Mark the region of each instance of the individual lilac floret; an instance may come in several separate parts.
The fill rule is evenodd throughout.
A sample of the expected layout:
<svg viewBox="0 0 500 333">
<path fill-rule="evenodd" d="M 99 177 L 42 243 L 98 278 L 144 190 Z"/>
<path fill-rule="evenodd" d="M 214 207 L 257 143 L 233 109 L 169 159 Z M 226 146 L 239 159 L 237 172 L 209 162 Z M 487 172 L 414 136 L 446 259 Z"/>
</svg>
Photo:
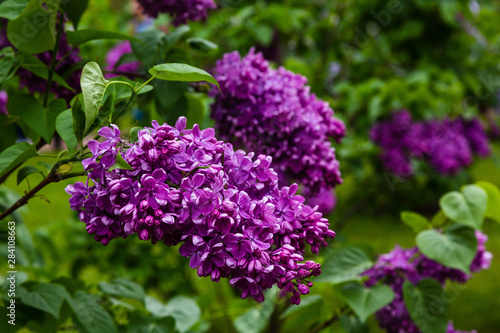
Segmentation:
<svg viewBox="0 0 500 333">
<path fill-rule="evenodd" d="M 65 188 L 71 196 L 70 202 L 71 208 L 78 211 L 80 220 L 85 222 L 87 231 L 98 241 L 105 245 L 115 238 L 137 234 L 140 240 L 162 241 L 169 246 L 182 243 L 179 249 L 181 255 L 190 259 L 189 264 L 202 277 L 210 276 L 214 282 L 226 277 L 232 286 L 242 290 L 242 298 L 251 296 L 258 301 L 264 300 L 263 291 L 275 285 L 292 294 L 291 302 L 298 305 L 301 294 L 307 294 L 312 284 L 308 279 L 321 273 L 320 265 L 312 261 L 303 262 L 307 243 L 314 254 L 327 245 L 326 240 L 335 236 L 326 219 L 316 209 L 304 204 L 304 198 L 296 194 L 298 185 L 279 188 L 277 175 L 271 167 L 271 157 L 233 150 L 232 145 L 216 140 L 213 128 L 201 130 L 196 124 L 192 129 L 186 129 L 186 119 L 181 116 L 174 127 L 153 121 L 152 127 L 139 131 L 137 142 L 131 143 L 120 139 L 120 130 L 114 125 L 100 129 L 98 134 L 105 139 L 101 142 L 93 140 L 88 143 L 92 155 L 82 163 L 90 178 L 86 184 L 80 182 Z M 131 166 L 131 170 L 117 168 L 111 169 L 119 155 Z"/>
<path fill-rule="evenodd" d="M 221 93 L 213 91 L 215 101 L 212 107 L 212 116 L 215 121 L 218 134 L 225 140 L 232 142 L 237 146 L 262 154 L 271 156 L 273 161 L 272 166 L 278 174 L 282 183 L 296 181 L 303 185 L 314 196 L 322 189 L 329 190 L 342 182 L 339 166 L 331 140 L 339 141 L 346 134 L 343 122 L 334 117 L 334 113 L 327 103 L 318 99 L 309 89 L 306 77 L 290 72 L 283 68 L 272 69 L 261 53 L 257 53 L 252 49 L 243 59 L 237 52 L 227 53 L 217 64 L 214 75 L 220 85 Z"/>
<path fill-rule="evenodd" d="M 207 11 L 217 8 L 213 0 L 138 0 L 138 1 L 146 15 L 156 18 L 160 13 L 168 13 L 174 18 L 173 23 L 176 26 L 182 25 L 190 21 L 198 21 L 207 19 Z"/>
<path fill-rule="evenodd" d="M 471 164 L 475 153 L 481 156 L 488 156 L 491 150 L 487 136 L 481 124 L 478 119 L 466 120 L 462 118 L 437 120 L 422 122 L 414 122 L 406 109 L 394 114 L 389 121 L 381 122 L 374 125 L 370 134 L 371 140 L 382 148 L 381 158 L 386 169 L 398 176 L 405 177 L 412 175 L 414 171 L 411 164 L 413 158 L 426 160 L 437 172 L 446 175 L 451 175 Z"/>
<path fill-rule="evenodd" d="M 140 66 L 140 62 L 136 61 L 123 63 L 118 66 L 116 66 L 119 61 L 123 55 L 131 53 L 132 49 L 129 41 L 125 41 L 118 44 L 110 50 L 106 56 L 106 61 L 107 65 L 106 70 L 112 72 L 118 72 L 116 73 L 107 73 L 105 78 L 111 78 L 122 75 L 126 75 L 127 77 L 134 78 L 134 73 L 136 73 Z"/>
<path fill-rule="evenodd" d="M 7 106 L 8 100 L 8 96 L 6 91 L 0 91 L 0 114 L 8 114 Z"/>
<path fill-rule="evenodd" d="M 395 249 L 389 253 L 380 256 L 374 266 L 361 274 L 369 278 L 364 282 L 368 287 L 380 282 L 389 285 L 395 293 L 395 299 L 388 305 L 376 312 L 375 315 L 381 327 L 390 333 L 398 333 L 402 332 L 419 333 L 420 331 L 418 327 L 411 318 L 404 302 L 403 295 L 403 285 L 407 280 L 414 284 L 425 278 L 433 278 L 439 282 L 444 286 L 447 281 L 454 281 L 460 283 L 464 283 L 472 277 L 459 270 L 446 267 L 441 264 L 426 257 L 420 253 L 417 247 L 408 249 L 404 249 L 396 245 Z M 477 253 L 470 267 L 470 271 L 474 273 L 484 269 L 488 269 L 491 263 L 492 254 L 486 251 L 484 244 L 487 240 L 487 236 L 476 230 L 476 236 L 478 240 L 478 244 Z M 447 332 L 454 332 L 461 333 L 458 331 L 454 331 L 451 322 Z"/>
</svg>

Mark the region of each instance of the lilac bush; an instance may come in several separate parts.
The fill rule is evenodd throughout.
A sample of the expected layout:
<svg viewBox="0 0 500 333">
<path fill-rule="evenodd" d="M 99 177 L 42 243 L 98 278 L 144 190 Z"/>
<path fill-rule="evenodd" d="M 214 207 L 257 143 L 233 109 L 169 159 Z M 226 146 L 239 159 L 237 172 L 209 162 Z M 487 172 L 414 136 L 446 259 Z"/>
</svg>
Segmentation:
<svg viewBox="0 0 500 333">
<path fill-rule="evenodd" d="M 335 236 L 326 219 L 316 209 L 303 204 L 304 198 L 296 194 L 298 185 L 279 187 L 276 173 L 271 167 L 272 157 L 232 149 L 232 145 L 216 139 L 212 128 L 202 130 L 196 125 L 190 130 L 185 129 L 187 120 L 182 116 L 173 127 L 153 121 L 152 126 L 139 131 L 137 142 L 127 142 L 121 139 L 118 127 L 114 125 L 99 130 L 99 135 L 106 139 L 101 142 L 93 140 L 88 144 L 93 156 L 83 161 L 83 166 L 88 173 L 89 181 L 68 186 L 66 190 L 71 196 L 70 203 L 72 209 L 78 211 L 80 220 L 85 222 L 87 231 L 98 241 L 105 245 L 115 238 L 137 234 L 140 240 L 161 241 L 170 246 L 182 243 L 179 250 L 181 255 L 190 258 L 189 265 L 202 277 L 210 276 L 214 282 L 227 277 L 232 286 L 242 290 L 242 299 L 251 296 L 258 301 L 264 301 L 263 290 L 277 284 L 279 288 L 292 293 L 292 303 L 300 304 L 300 294 L 307 294 L 312 283 L 307 278 L 321 274 L 320 265 L 312 261 L 303 262 L 306 243 L 314 254 L 327 245 L 326 240 Z M 130 170 L 118 168 L 121 156 L 130 166 Z"/>
<path fill-rule="evenodd" d="M 446 118 L 440 121 L 436 120 L 417 122 L 413 121 L 409 111 L 405 110 L 393 114 L 390 120 L 374 124 L 369 137 L 382 149 L 381 158 L 386 169 L 399 176 L 404 177 L 412 175 L 414 171 L 411 164 L 412 158 L 426 160 L 439 174 L 451 175 L 466 167 L 472 163 L 474 154 L 482 156 L 488 156 L 491 150 L 486 133 L 478 119 L 467 120 L 461 117 L 453 119 Z"/>
<path fill-rule="evenodd" d="M 309 89 L 306 77 L 290 72 L 283 68 L 272 69 L 261 53 L 257 53 L 253 49 L 243 58 L 236 52 L 229 53 L 217 62 L 214 76 L 220 84 L 221 93 L 214 92 L 215 101 L 212 107 L 212 116 L 216 123 L 217 132 L 224 140 L 232 142 L 237 146 L 262 154 L 272 156 L 273 160 L 272 166 L 278 174 L 281 184 L 296 181 L 305 187 L 304 193 L 309 193 L 314 196 L 321 192 L 330 190 L 342 181 L 338 163 L 331 140 L 339 142 L 345 134 L 345 127 L 343 122 L 334 117 L 334 113 L 327 103 L 318 99 Z"/>
<path fill-rule="evenodd" d="M 217 8 L 213 0 L 138 0 L 143 10 L 144 14 L 155 18 L 162 13 L 168 13 L 174 18 L 173 23 L 176 26 L 182 25 L 190 21 L 198 21 L 207 19 L 207 11 Z"/>
<path fill-rule="evenodd" d="M 418 246 L 408 249 L 404 249 L 396 245 L 395 249 L 389 253 L 380 256 L 374 266 L 363 273 L 369 279 L 365 282 L 367 286 L 371 286 L 379 282 L 389 285 L 395 293 L 395 298 L 391 303 L 375 313 L 380 326 L 390 333 L 397 333 L 401 332 L 416 333 L 420 332 L 419 328 L 412 320 L 405 305 L 403 297 L 403 284 L 407 280 L 414 284 L 425 278 L 432 278 L 437 280 L 444 286 L 448 280 L 460 283 L 464 283 L 472 277 L 459 270 L 446 267 L 439 263 L 428 258 L 419 252 Z M 476 230 L 476 237 L 478 241 L 478 247 L 476 255 L 470 267 L 470 271 L 475 273 L 489 268 L 492 260 L 492 254 L 486 250 L 485 245 L 488 236 Z M 455 332 L 460 333 L 460 331 L 455 331 L 451 323 L 448 328 L 448 333 Z"/>
<path fill-rule="evenodd" d="M 118 44 L 114 47 L 107 53 L 106 58 L 107 67 L 104 69 L 111 72 L 120 72 L 116 74 L 114 73 L 107 73 L 105 78 L 112 78 L 123 74 L 127 74 L 126 76 L 133 78 L 134 76 L 133 74 L 139 69 L 140 65 L 139 61 L 126 62 L 116 66 L 119 61 L 123 55 L 127 54 L 132 53 L 132 49 L 129 41 L 125 41 Z"/>
</svg>

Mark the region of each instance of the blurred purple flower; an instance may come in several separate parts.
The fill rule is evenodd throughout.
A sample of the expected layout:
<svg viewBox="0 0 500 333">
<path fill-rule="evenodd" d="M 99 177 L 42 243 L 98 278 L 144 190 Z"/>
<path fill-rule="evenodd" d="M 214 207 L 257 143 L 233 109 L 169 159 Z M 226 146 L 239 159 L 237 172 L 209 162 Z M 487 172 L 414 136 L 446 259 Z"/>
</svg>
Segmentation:
<svg viewBox="0 0 500 333">
<path fill-rule="evenodd" d="M 160 13 L 168 13 L 174 18 L 173 23 L 176 26 L 182 25 L 190 21 L 198 21 L 207 19 L 207 11 L 217 8 L 213 0 L 138 0 L 138 1 L 146 15 L 156 18 Z"/>
<path fill-rule="evenodd" d="M 7 106 L 8 100 L 8 96 L 6 91 L 0 91 L 0 114 L 4 114 L 7 115 L 8 113 Z"/>
<path fill-rule="evenodd" d="M 107 65 L 105 70 L 112 72 L 120 72 L 125 73 L 129 73 L 126 76 L 132 79 L 134 78 L 134 73 L 138 70 L 140 66 L 140 62 L 136 61 L 123 63 L 118 66 L 116 66 L 119 61 L 123 55 L 127 54 L 132 53 L 132 49 L 129 41 L 125 41 L 118 44 L 110 50 L 106 56 L 106 61 Z M 107 73 L 106 76 L 107 79 L 122 75 L 122 74 Z"/>
</svg>

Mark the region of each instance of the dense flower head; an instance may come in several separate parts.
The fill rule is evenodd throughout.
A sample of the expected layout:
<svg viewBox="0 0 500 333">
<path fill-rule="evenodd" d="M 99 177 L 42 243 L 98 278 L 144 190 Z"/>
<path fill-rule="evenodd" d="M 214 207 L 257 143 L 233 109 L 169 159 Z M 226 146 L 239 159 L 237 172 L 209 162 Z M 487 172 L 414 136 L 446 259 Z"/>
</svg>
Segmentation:
<svg viewBox="0 0 500 333">
<path fill-rule="evenodd" d="M 116 66 L 124 54 L 128 54 L 132 52 L 132 48 L 129 41 L 123 41 L 114 47 L 107 53 L 106 57 L 106 61 L 107 65 L 105 69 L 108 71 L 115 72 L 127 73 L 129 77 L 134 77 L 133 73 L 137 72 L 140 66 L 140 61 L 125 62 L 117 66 Z M 110 78 L 118 76 L 123 74 L 106 73 L 106 78 Z"/>
<path fill-rule="evenodd" d="M 189 265 L 201 276 L 210 276 L 214 282 L 226 277 L 232 286 L 242 290 L 242 298 L 250 296 L 261 302 L 264 297 L 262 291 L 276 284 L 282 289 L 293 294 L 292 303 L 299 304 L 301 294 L 308 294 L 309 278 L 321 274 L 320 265 L 312 261 L 303 262 L 306 243 L 314 254 L 327 245 L 326 240 L 335 236 L 323 214 L 304 204 L 304 198 L 296 194 L 298 185 L 279 187 L 277 173 L 270 167 L 271 157 L 232 149 L 232 145 L 216 139 L 212 128 L 202 130 L 196 125 L 191 129 L 186 129 L 186 119 L 182 116 L 173 127 L 153 121 L 152 127 L 139 131 L 137 142 L 127 142 L 121 139 L 118 127 L 114 125 L 99 130 L 99 135 L 106 140 L 100 142 L 93 140 L 87 144 L 93 156 L 82 162 L 89 178 L 86 184 L 80 182 L 67 187 L 71 208 L 78 211 L 80 220 L 85 222 L 87 231 L 98 241 L 105 245 L 115 238 L 137 234 L 140 240 L 162 241 L 169 246 L 182 243 L 179 249 L 181 255 L 190 258 Z M 131 166 L 131 171 L 115 164 L 118 154 Z"/>
<path fill-rule="evenodd" d="M 334 117 L 334 113 L 327 103 L 318 99 L 310 90 L 305 77 L 288 71 L 282 67 L 275 69 L 271 68 L 261 53 L 257 53 L 253 49 L 243 58 L 236 52 L 229 53 L 217 62 L 214 76 L 220 84 L 221 93 L 214 91 L 215 102 L 212 106 L 212 116 L 216 123 L 216 129 L 222 138 L 233 143 L 237 146 L 273 157 L 272 166 L 277 172 L 282 183 L 296 181 L 304 186 L 310 195 L 316 195 L 322 190 L 330 190 L 342 181 L 338 162 L 335 155 L 335 150 L 332 146 L 331 139 L 338 141 L 346 134 L 343 122 Z"/>
<path fill-rule="evenodd" d="M 6 91 L 0 91 L 0 114 L 8 114 L 7 107 L 8 100 L 8 96 Z"/>
<path fill-rule="evenodd" d="M 465 283 L 471 276 L 457 269 L 448 268 L 437 262 L 428 258 L 419 252 L 418 247 L 407 249 L 396 246 L 394 250 L 387 254 L 381 255 L 373 267 L 363 273 L 368 278 L 365 282 L 366 286 L 371 286 L 377 283 L 381 282 L 390 286 L 395 293 L 395 297 L 392 302 L 380 310 L 376 312 L 376 317 L 381 327 L 390 333 L 398 333 L 402 332 L 415 333 L 419 333 L 420 331 L 417 325 L 412 321 L 403 299 L 403 285 L 407 280 L 414 284 L 425 278 L 432 278 L 438 280 L 443 286 L 448 281 L 452 281 L 460 283 Z M 478 241 L 478 246 L 476 255 L 470 267 L 471 273 L 490 268 L 492 254 L 487 251 L 484 244 L 487 240 L 487 236 L 479 231 L 476 231 L 476 237 Z M 453 329 L 453 325 L 450 322 L 447 332 L 454 333 L 452 332 L 461 333 Z"/>
<path fill-rule="evenodd" d="M 207 11 L 217 8 L 213 0 L 138 0 L 143 10 L 144 14 L 155 18 L 162 13 L 168 13 L 174 18 L 173 23 L 176 26 L 182 25 L 190 21 L 198 21 L 207 19 Z"/>
<path fill-rule="evenodd" d="M 482 125 L 478 119 L 467 120 L 461 117 L 453 119 L 446 118 L 440 121 L 436 120 L 417 122 L 413 121 L 411 115 L 406 109 L 394 114 L 390 120 L 378 123 L 373 126 L 370 134 L 372 141 L 382 148 L 381 158 L 387 170 L 399 176 L 404 177 L 412 175 L 414 171 L 411 164 L 412 158 L 422 159 L 428 162 L 437 172 L 447 175 L 454 174 L 472 163 L 474 153 L 483 156 L 489 155 L 491 151 L 487 136 Z"/>
</svg>

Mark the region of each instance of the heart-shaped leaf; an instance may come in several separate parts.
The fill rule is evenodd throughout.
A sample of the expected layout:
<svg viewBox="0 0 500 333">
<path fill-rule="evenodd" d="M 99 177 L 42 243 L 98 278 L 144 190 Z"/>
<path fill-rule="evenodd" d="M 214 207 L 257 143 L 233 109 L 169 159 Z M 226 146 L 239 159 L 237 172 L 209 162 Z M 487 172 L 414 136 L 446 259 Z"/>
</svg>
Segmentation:
<svg viewBox="0 0 500 333">
<path fill-rule="evenodd" d="M 21 298 L 22 302 L 27 305 L 52 314 L 55 318 L 59 318 L 59 314 L 62 303 L 69 297 L 64 287 L 54 284 L 41 283 L 36 286 L 30 291 L 24 294 Z"/>
<path fill-rule="evenodd" d="M 19 142 L 9 147 L 0 153 L 0 177 L 4 175 L 13 168 L 19 164 L 23 162 L 29 158 L 37 155 L 36 151 L 33 145 L 26 142 Z"/>
<path fill-rule="evenodd" d="M 393 290 L 388 286 L 383 284 L 375 285 L 370 288 L 368 288 L 358 283 L 351 283 L 342 288 L 341 292 L 349 305 L 362 321 L 363 323 L 372 314 L 392 302 L 395 296 Z"/>
<path fill-rule="evenodd" d="M 72 111 L 73 110 L 69 109 L 64 111 L 57 117 L 56 122 L 56 130 L 60 137 L 63 139 L 67 146 L 70 153 L 73 154 L 76 148 L 78 142 L 77 138 L 74 133 L 73 120 Z"/>
<path fill-rule="evenodd" d="M 95 296 L 87 294 L 81 291 L 76 291 L 75 295 L 69 299 L 69 303 L 74 315 L 74 321 L 79 329 L 80 332 L 89 333 L 98 332 L 117 333 L 117 328 L 112 318 L 106 310 L 100 305 Z"/>
<path fill-rule="evenodd" d="M 415 323 L 423 333 L 442 333 L 446 332 L 449 318 L 448 311 L 448 303 L 443 297 L 443 290 L 439 282 L 433 279 L 423 279 L 415 286 L 409 282 L 405 282 L 403 289 L 403 295 L 405 304 L 411 317 Z"/>
<path fill-rule="evenodd" d="M 104 77 L 102 72 L 98 64 L 94 62 L 88 62 L 82 70 L 81 85 L 83 97 L 85 116 L 85 132 L 91 127 L 98 113 L 104 97 L 104 93 L 106 89 L 108 82 Z"/>
<path fill-rule="evenodd" d="M 105 282 L 100 282 L 98 286 L 101 291 L 108 294 L 115 296 L 123 297 L 133 299 L 135 299 L 139 301 L 144 302 L 145 294 L 144 289 L 139 285 L 131 281 L 123 279 L 116 279 L 112 284 Z"/>
<path fill-rule="evenodd" d="M 404 211 L 400 214 L 401 221 L 414 230 L 415 232 L 419 232 L 426 229 L 430 223 L 429 220 L 422 215 L 414 212 Z"/>
<path fill-rule="evenodd" d="M 480 229 L 482 225 L 487 206 L 488 197 L 485 191 L 480 187 L 473 185 L 470 185 L 463 187 L 461 193 L 455 191 L 447 193 L 440 200 L 440 204 L 441 208 L 447 217 L 458 223 L 469 226 L 475 229 Z"/>
<path fill-rule="evenodd" d="M 435 230 L 426 230 L 417 235 L 416 242 L 421 252 L 426 256 L 448 267 L 459 269 L 468 274 L 470 273 L 470 266 L 477 252 L 477 239 L 472 228 L 458 224 L 454 224 L 445 230 L 442 234 Z"/>
<path fill-rule="evenodd" d="M 488 182 L 482 181 L 478 181 L 480 182 L 476 182 L 476 185 L 482 188 L 487 194 L 488 198 L 487 202 L 487 206 L 485 216 L 494 220 L 500 223 L 500 191 L 498 187 Z"/>
<path fill-rule="evenodd" d="M 24 10 L 28 4 L 30 0 L 6 0 L 0 4 L 0 17 L 10 20 L 16 19 Z"/>
<path fill-rule="evenodd" d="M 335 284 L 341 283 L 349 281 L 359 280 L 360 278 L 359 274 L 363 272 L 372 266 L 373 262 L 366 253 L 366 252 L 359 248 L 354 246 L 348 246 L 336 250 L 328 257 L 327 257 L 322 265 L 322 274 L 317 277 L 314 281 L 317 282 L 327 282 Z"/>
</svg>

